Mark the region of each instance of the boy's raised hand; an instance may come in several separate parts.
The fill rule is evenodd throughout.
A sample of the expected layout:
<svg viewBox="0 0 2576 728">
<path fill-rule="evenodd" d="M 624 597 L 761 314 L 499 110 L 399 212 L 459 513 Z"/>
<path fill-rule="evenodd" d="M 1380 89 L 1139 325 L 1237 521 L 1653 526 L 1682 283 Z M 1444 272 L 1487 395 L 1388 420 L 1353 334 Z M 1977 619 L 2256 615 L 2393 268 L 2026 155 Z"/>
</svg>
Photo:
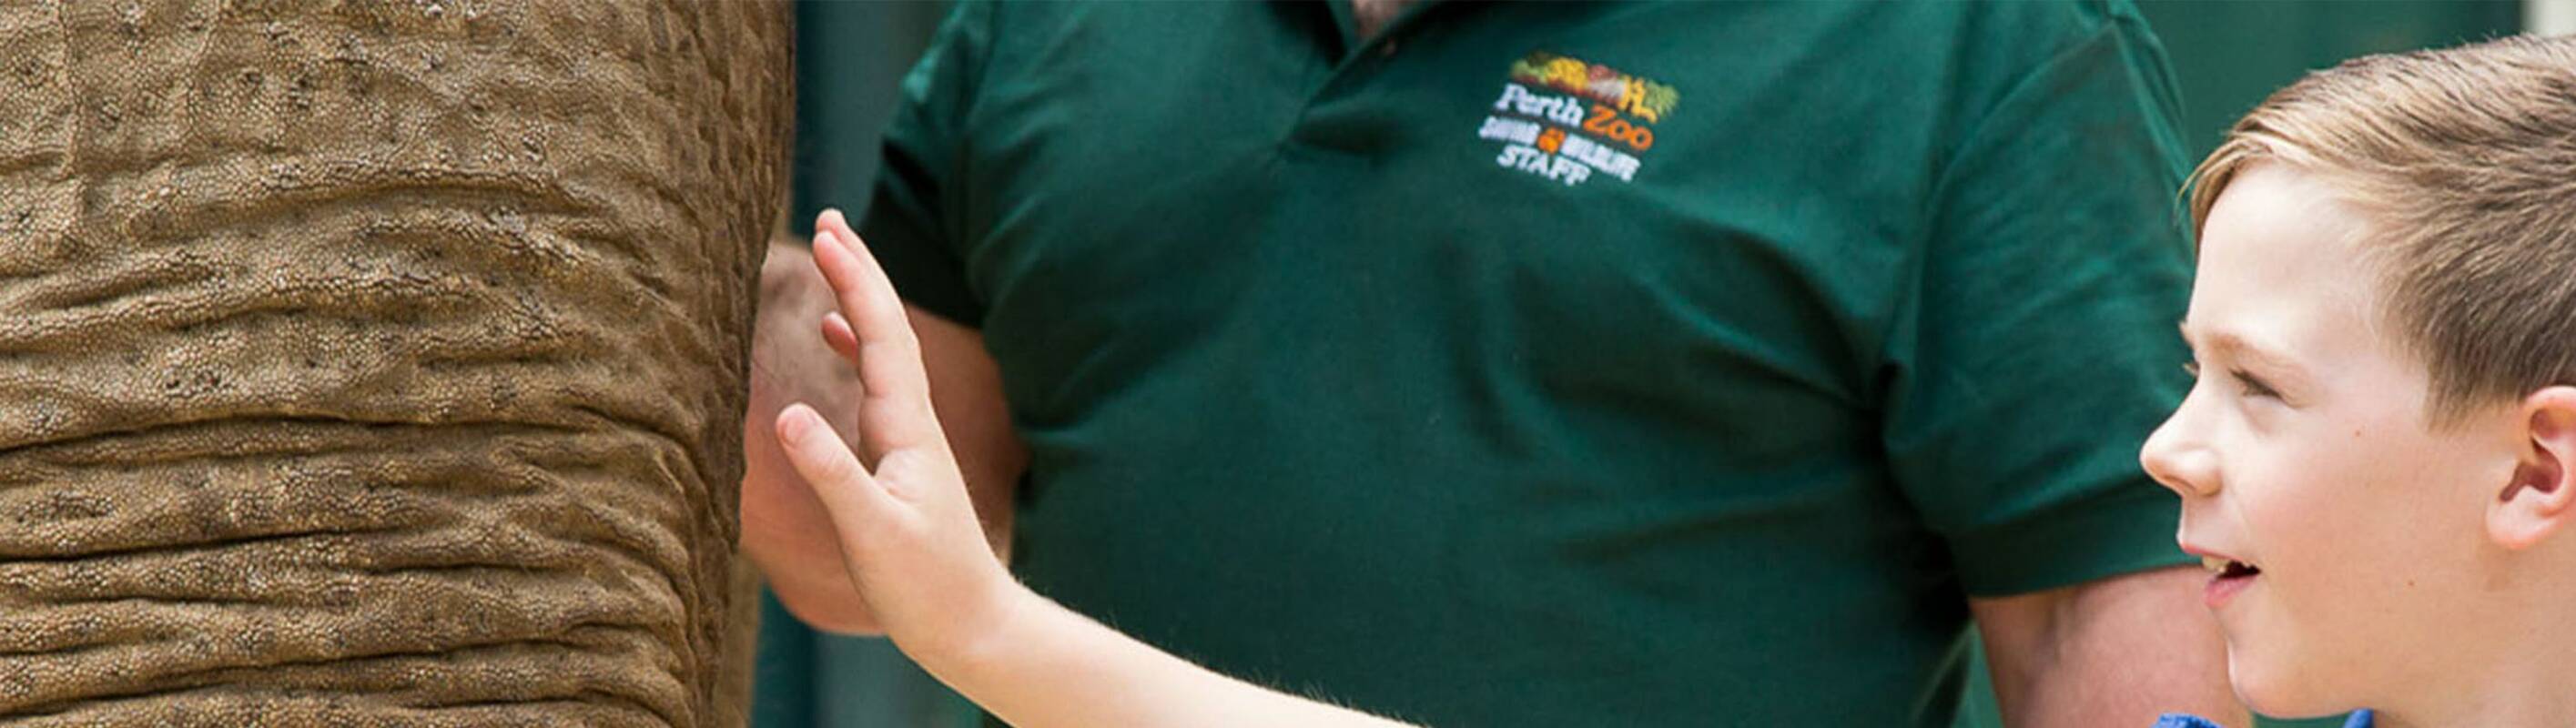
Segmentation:
<svg viewBox="0 0 2576 728">
<path fill-rule="evenodd" d="M 918 342 L 891 283 L 837 211 L 819 216 L 813 245 L 815 262 L 834 293 L 840 314 L 823 316 L 821 332 L 833 350 L 854 360 L 863 392 L 857 413 L 860 452 L 853 452 L 820 416 L 803 404 L 787 407 L 776 420 L 778 437 L 792 466 L 813 489 L 828 516 L 851 581 L 889 638 L 933 674 L 1004 721 L 1029 728 L 1111 725 L 1153 728 L 1220 724 L 1261 728 L 1394 728 L 1398 723 L 1229 679 L 1162 652 L 1049 602 L 1012 580 L 986 540 L 930 398 Z"/>
<path fill-rule="evenodd" d="M 820 322 L 825 341 L 856 364 L 862 392 L 856 418 L 861 452 L 854 452 L 812 408 L 800 403 L 783 410 L 775 423 L 779 440 L 794 468 L 813 489 L 831 521 L 849 578 L 890 638 L 918 660 L 927 654 L 954 654 L 979 637 L 991 634 L 1019 604 L 1035 598 L 1009 576 L 985 539 L 949 445 L 933 411 L 919 346 L 891 283 L 837 210 L 819 215 L 813 240 L 814 261 L 833 291 L 839 311 Z"/>
</svg>

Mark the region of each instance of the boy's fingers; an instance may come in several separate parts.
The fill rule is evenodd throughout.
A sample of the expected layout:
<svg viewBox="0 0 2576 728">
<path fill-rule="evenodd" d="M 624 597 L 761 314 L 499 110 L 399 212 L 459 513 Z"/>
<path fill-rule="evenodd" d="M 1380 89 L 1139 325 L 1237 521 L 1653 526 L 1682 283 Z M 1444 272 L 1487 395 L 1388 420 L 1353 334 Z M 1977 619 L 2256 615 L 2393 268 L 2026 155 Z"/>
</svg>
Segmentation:
<svg viewBox="0 0 2576 728">
<path fill-rule="evenodd" d="M 864 250 L 850 247 L 856 241 L 824 229 L 815 235 L 815 263 L 834 290 L 852 334 L 863 395 L 860 410 L 863 440 L 874 454 L 903 448 L 944 446 L 944 440 L 931 407 L 917 339 L 906 318 L 902 303 L 881 268 Z"/>
<path fill-rule="evenodd" d="M 837 353 L 848 359 L 855 365 L 858 359 L 858 341 L 847 320 L 838 311 L 827 313 L 821 323 L 821 334 L 828 346 Z"/>
<path fill-rule="evenodd" d="M 780 412 L 776 424 L 778 439 L 792 466 L 814 491 L 844 542 L 857 534 L 894 504 L 891 498 L 865 469 L 834 429 L 809 406 L 799 402 Z"/>
<path fill-rule="evenodd" d="M 840 310 L 863 346 L 882 343 L 917 349 L 900 300 L 882 269 L 857 238 L 844 232 L 821 230 L 815 237 L 815 257 L 818 268 L 833 290 Z"/>
<path fill-rule="evenodd" d="M 821 329 L 828 346 L 852 363 L 860 380 L 860 400 L 858 404 L 859 449 L 864 467 L 876 467 L 902 438 L 901 434 L 886 435 L 888 413 L 901 408 L 888 406 L 888 401 L 899 401 L 903 397 L 892 389 L 900 384 L 884 382 L 882 366 L 873 372 L 869 366 L 871 358 L 879 361 L 908 355 L 881 345 L 873 357 L 862 355 L 863 345 L 843 310 L 828 312 Z M 842 236 L 823 224 L 837 216 L 828 211 L 819 221 L 814 241 L 815 261 L 833 292 L 836 307 L 846 310 L 855 304 L 849 302 L 853 295 L 864 295 L 864 291 L 852 291 L 848 260 L 853 258 Z"/>
<path fill-rule="evenodd" d="M 818 215 L 816 222 L 816 232 L 821 233 L 828 233 L 838 236 L 844 241 L 858 240 L 859 236 L 848 224 L 842 212 L 836 208 L 827 208 Z"/>
</svg>

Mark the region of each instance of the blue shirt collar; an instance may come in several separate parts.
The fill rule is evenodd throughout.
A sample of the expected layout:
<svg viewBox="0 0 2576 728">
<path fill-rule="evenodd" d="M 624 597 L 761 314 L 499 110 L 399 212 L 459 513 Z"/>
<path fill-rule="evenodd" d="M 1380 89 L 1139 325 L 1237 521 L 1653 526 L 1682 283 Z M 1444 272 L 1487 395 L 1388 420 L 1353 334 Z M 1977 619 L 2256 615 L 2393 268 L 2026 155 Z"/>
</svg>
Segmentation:
<svg viewBox="0 0 2576 728">
<path fill-rule="evenodd" d="M 2216 723 L 2196 716 L 2169 713 L 2160 716 L 2153 728 L 2226 728 Z M 2375 721 L 2371 710 L 2360 710 L 2351 714 L 2343 728 L 2374 728 Z"/>
</svg>

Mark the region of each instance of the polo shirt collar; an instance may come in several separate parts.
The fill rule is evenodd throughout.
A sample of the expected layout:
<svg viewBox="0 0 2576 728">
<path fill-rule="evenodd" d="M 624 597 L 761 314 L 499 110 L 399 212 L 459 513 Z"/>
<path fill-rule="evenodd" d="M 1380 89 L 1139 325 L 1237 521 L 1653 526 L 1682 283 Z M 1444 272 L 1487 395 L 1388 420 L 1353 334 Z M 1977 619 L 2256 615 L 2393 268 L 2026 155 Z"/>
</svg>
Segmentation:
<svg viewBox="0 0 2576 728">
<path fill-rule="evenodd" d="M 1410 0 L 1373 37 L 1362 39 L 1359 34 L 1353 0 L 1322 0 L 1331 12 L 1340 43 L 1341 59 L 1346 59 L 1364 52 L 1409 28 L 1430 6 L 1444 4 L 1445 0 Z"/>
</svg>

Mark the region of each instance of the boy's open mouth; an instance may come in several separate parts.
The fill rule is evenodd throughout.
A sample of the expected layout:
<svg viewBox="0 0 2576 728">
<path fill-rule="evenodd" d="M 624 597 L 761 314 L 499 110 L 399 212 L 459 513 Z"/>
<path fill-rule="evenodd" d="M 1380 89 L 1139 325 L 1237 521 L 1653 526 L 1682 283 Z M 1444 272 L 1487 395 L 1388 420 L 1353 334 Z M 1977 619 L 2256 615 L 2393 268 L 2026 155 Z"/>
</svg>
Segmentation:
<svg viewBox="0 0 2576 728">
<path fill-rule="evenodd" d="M 2205 602 L 2212 609 L 2222 607 L 2236 594 L 2252 584 L 2254 579 L 2261 574 L 2261 569 L 2253 564 L 2217 556 L 2203 556 L 2203 566 L 2213 575 L 2204 592 Z"/>
<path fill-rule="evenodd" d="M 2203 557 L 2204 567 L 2218 578 L 2233 578 L 2254 576 L 2260 573 L 2259 568 L 2247 563 L 2221 557 Z"/>
</svg>

